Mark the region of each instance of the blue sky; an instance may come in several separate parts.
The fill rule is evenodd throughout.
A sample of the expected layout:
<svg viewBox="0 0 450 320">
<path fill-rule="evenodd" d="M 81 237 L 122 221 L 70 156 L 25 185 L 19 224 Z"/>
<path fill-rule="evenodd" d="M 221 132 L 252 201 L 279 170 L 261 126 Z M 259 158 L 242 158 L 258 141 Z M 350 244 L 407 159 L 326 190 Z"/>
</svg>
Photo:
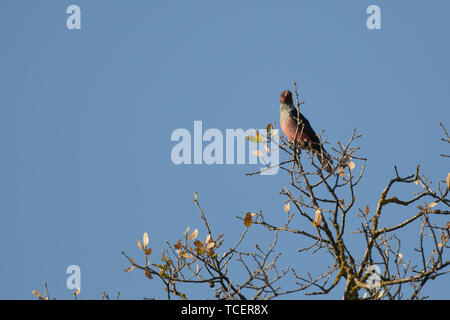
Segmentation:
<svg viewBox="0 0 450 320">
<path fill-rule="evenodd" d="M 153 259 L 157 260 L 166 240 L 177 240 L 187 226 L 200 227 L 201 221 L 192 201 L 195 191 L 214 227 L 230 241 L 238 237 L 244 225 L 234 217 L 249 211 L 261 210 L 275 221 L 283 214 L 283 199 L 278 193 L 286 182 L 286 176 L 244 177 L 245 173 L 256 169 L 251 165 L 174 165 L 170 159 L 172 130 L 179 128 L 193 129 L 194 120 L 202 120 L 204 128 L 261 128 L 278 118 L 279 94 L 295 80 L 306 103 L 302 111 L 317 131 L 325 130 L 331 143 L 347 140 L 355 127 L 363 134 L 360 155 L 368 158 L 366 174 L 360 188 L 360 207 L 374 207 L 379 194 L 393 174 L 393 166 L 398 165 L 402 174 L 410 174 L 418 163 L 435 183 L 447 175 L 449 161 L 438 156 L 445 152 L 438 121 L 448 125 L 450 92 L 450 51 L 448 14 L 450 2 L 442 0 L 428 1 L 177 1 L 55 0 L 41 1 L 3 0 L 0 4 L 0 148 L 0 248 L 2 252 L 0 275 L 0 299 L 32 299 L 32 289 L 42 290 L 42 281 L 47 281 L 51 295 L 61 299 L 71 298 L 72 292 L 66 288 L 66 268 L 73 264 L 81 266 L 82 298 L 99 298 L 102 290 L 112 294 L 120 290 L 122 298 L 164 297 L 160 283 L 146 279 L 141 272 L 124 273 L 127 262 L 119 251 L 141 258 L 135 241 L 145 230 L 149 233 Z M 72 4 L 80 5 L 82 15 L 82 30 L 68 30 L 66 8 Z M 366 8 L 372 4 L 381 6 L 382 30 L 368 30 Z M 448 298 L 449 276 L 428 287 L 425 293 L 435 298 Z M 314 270 L 322 261 L 305 261 L 293 254 L 282 261 Z M 253 227 L 249 239 L 265 244 L 271 240 L 268 233 Z M 298 244 L 286 235 L 286 250 L 295 250 Z M 202 297 L 202 290 L 193 290 L 192 297 Z M 330 298 L 341 298 L 338 292 Z M 348 236 L 356 244 L 360 240 Z M 304 298 L 299 294 L 290 298 Z"/>
</svg>

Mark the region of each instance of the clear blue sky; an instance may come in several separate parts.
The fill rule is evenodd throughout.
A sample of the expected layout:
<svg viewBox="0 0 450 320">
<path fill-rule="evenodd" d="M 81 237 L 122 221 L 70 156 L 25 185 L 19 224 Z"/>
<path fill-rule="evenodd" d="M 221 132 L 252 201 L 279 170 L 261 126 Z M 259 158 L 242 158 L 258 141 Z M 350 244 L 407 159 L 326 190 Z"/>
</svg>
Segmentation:
<svg viewBox="0 0 450 320">
<path fill-rule="evenodd" d="M 124 273 L 127 262 L 119 251 L 141 258 L 135 239 L 145 231 L 149 233 L 153 259 L 158 260 L 166 240 L 176 240 L 188 226 L 200 228 L 201 222 L 192 201 L 194 192 L 199 192 L 201 203 L 217 232 L 223 232 L 229 241 L 237 239 L 244 225 L 234 217 L 249 211 L 264 210 L 265 216 L 276 221 L 283 215 L 283 199 L 278 193 L 286 181 L 286 176 L 245 177 L 243 173 L 255 170 L 253 165 L 176 166 L 170 161 L 171 133 L 176 127 L 192 130 L 194 120 L 202 120 L 204 128 L 243 128 L 262 127 L 278 118 L 279 93 L 296 81 L 306 103 L 303 110 L 317 132 L 325 129 L 331 143 L 347 140 L 355 127 L 363 134 L 360 155 L 369 157 L 366 174 L 360 189 L 360 207 L 375 206 L 377 197 L 393 173 L 393 166 L 398 165 L 402 174 L 410 174 L 418 163 L 435 183 L 448 174 L 449 161 L 438 156 L 449 148 L 439 141 L 441 134 L 437 121 L 444 121 L 449 129 L 450 74 L 449 1 L 355 1 L 177 1 L 55 0 L 41 1 L 1 0 L 0 8 L 0 299 L 32 299 L 32 289 L 42 290 L 42 281 L 47 281 L 51 295 L 61 299 L 71 298 L 72 292 L 66 288 L 66 267 L 75 264 L 81 266 L 82 298 L 99 298 L 103 289 L 112 295 L 119 289 L 123 298 L 165 297 L 160 284 L 145 278 L 141 272 Z M 380 5 L 382 15 L 382 30 L 367 30 L 366 25 L 366 7 L 372 4 Z M 66 29 L 66 8 L 71 4 L 80 5 L 82 13 L 82 30 Z M 448 298 L 449 276 L 423 292 L 435 298 Z M 315 271 L 319 264 L 292 254 L 282 262 Z M 251 227 L 251 240 L 263 245 L 271 240 L 267 232 Z M 286 250 L 294 251 L 299 244 L 287 237 Z M 192 291 L 191 297 L 202 297 L 201 291 Z M 356 244 L 360 238 L 348 236 Z M 340 291 L 330 298 L 341 298 Z M 298 294 L 290 298 L 304 298 Z"/>
</svg>

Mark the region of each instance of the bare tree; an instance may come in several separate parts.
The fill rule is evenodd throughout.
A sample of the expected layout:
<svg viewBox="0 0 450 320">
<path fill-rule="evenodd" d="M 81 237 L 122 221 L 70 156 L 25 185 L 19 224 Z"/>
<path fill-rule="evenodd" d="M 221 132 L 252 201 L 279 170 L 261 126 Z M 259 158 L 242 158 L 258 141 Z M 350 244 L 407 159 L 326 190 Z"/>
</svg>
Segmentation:
<svg viewBox="0 0 450 320">
<path fill-rule="evenodd" d="M 433 185 L 429 179 L 423 175 L 419 166 L 410 175 L 402 176 L 396 166 L 372 211 L 368 205 L 364 208 L 357 208 L 358 186 L 364 174 L 366 159 L 358 155 L 359 149 L 356 144 L 361 135 L 354 130 L 347 142 L 331 147 L 333 164 L 331 173 L 324 171 L 307 146 L 291 142 L 280 136 L 278 147 L 290 157 L 279 165 L 286 176 L 287 183 L 280 192 L 285 198 L 285 222 L 280 225 L 270 222 L 261 211 L 236 217 L 244 222 L 242 233 L 229 248 L 225 249 L 223 234 L 214 233 L 195 193 L 194 201 L 200 213 L 206 237 L 204 241 L 199 240 L 199 231 L 186 229 L 182 238 L 173 243 L 167 242 L 167 248 L 163 250 L 160 263 L 150 263 L 150 250 L 147 233 L 137 244 L 144 252 L 145 264 L 140 264 L 123 252 L 131 265 L 125 272 L 140 268 L 148 278 L 158 278 L 164 285 L 168 300 L 175 296 L 187 300 L 190 285 L 201 284 L 209 286 L 216 299 L 270 299 L 300 292 L 310 295 L 325 295 L 341 287 L 343 299 L 422 299 L 421 292 L 426 283 L 450 272 L 448 253 L 450 225 L 445 219 L 450 213 L 449 208 L 450 172 L 445 180 Z M 280 233 L 288 233 L 298 236 L 298 252 L 309 255 L 321 252 L 329 255 L 331 264 L 319 266 L 312 271 L 301 274 L 293 266 L 279 267 L 280 253 L 277 246 Z M 267 247 L 255 246 L 253 250 L 240 250 L 252 225 L 261 227 L 271 234 L 273 239 Z M 394 225 L 382 225 L 381 216 L 393 214 L 399 207 L 407 207 L 412 214 Z M 408 184 L 420 189 L 404 199 L 394 191 L 398 185 L 404 188 Z M 353 249 L 348 239 L 359 235 L 364 242 L 364 250 Z M 414 234 L 415 243 L 404 241 L 397 234 L 406 230 L 410 234 Z M 347 230 L 349 217 L 360 219 L 359 227 L 354 230 Z M 290 287 L 283 286 L 281 279 L 291 276 Z M 442 140 L 450 144 L 450 140 L 444 126 L 440 123 L 445 136 Z M 272 142 L 271 130 L 263 136 L 265 142 Z M 297 107 L 302 106 L 294 83 Z M 415 253 L 407 259 L 403 254 L 404 250 Z M 293 225 L 294 218 L 303 220 Z M 260 174 L 261 170 L 247 175 Z M 322 133 L 322 143 L 327 143 Z M 270 124 L 267 129 L 275 127 Z"/>
<path fill-rule="evenodd" d="M 372 209 L 367 205 L 363 208 L 357 208 L 358 188 L 363 176 L 367 159 L 358 155 L 359 149 L 356 144 L 361 137 L 355 129 L 346 143 L 339 143 L 331 149 L 331 172 L 322 169 L 324 164 L 316 159 L 310 145 L 289 141 L 283 137 L 272 138 L 278 133 L 271 130 L 276 125 L 268 124 L 265 133 L 257 132 L 255 137 L 249 137 L 249 141 L 267 144 L 278 140 L 277 147 L 288 155 L 288 159 L 278 165 L 286 177 L 286 185 L 282 187 L 281 194 L 285 199 L 284 210 L 286 214 L 282 224 L 269 221 L 262 212 L 249 212 L 237 218 L 243 222 L 243 231 L 228 248 L 224 247 L 224 234 L 215 233 L 195 193 L 194 202 L 200 213 L 205 240 L 200 241 L 199 230 L 186 229 L 182 238 L 172 243 L 167 240 L 167 248 L 162 251 L 160 262 L 154 264 L 147 232 L 137 243 L 144 256 L 144 263 L 137 263 L 135 259 L 122 252 L 131 265 L 123 271 L 129 272 L 135 269 L 143 270 L 147 278 L 160 280 L 164 286 L 168 299 L 175 297 L 188 300 L 188 292 L 192 285 L 206 285 L 216 299 L 271 299 L 302 292 L 306 295 L 325 295 L 338 290 L 344 299 L 423 299 L 422 290 L 429 281 L 450 273 L 450 261 L 448 255 L 450 232 L 449 210 L 450 172 L 444 179 L 434 184 L 423 173 L 418 165 L 409 175 L 402 176 L 397 167 Z M 314 271 L 298 272 L 295 265 L 280 267 L 279 235 L 286 232 L 298 239 L 297 252 L 306 255 L 325 254 L 331 263 L 314 266 Z M 249 228 L 253 225 L 262 228 L 273 237 L 267 248 L 256 244 L 252 251 L 245 245 Z M 382 224 L 382 217 L 396 214 L 400 208 L 408 208 L 408 215 L 392 225 Z M 50 300 L 47 285 L 44 281 L 44 296 L 37 289 L 31 292 L 40 300 Z M 450 143 L 450 138 L 443 124 L 439 123 L 444 135 L 441 139 L 446 145 Z M 359 227 L 349 230 L 349 217 L 359 219 Z M 353 246 L 355 236 L 360 237 L 364 244 L 362 250 Z M 294 82 L 297 110 L 304 104 L 299 98 Z M 264 169 L 246 175 L 257 175 L 271 168 L 267 165 Z M 302 123 L 298 122 L 297 136 L 302 134 Z M 405 191 L 410 184 L 416 191 L 409 193 Z M 320 139 L 323 144 L 328 143 L 322 132 Z M 102 292 L 102 299 L 111 299 L 107 293 Z M 73 295 L 76 300 L 80 292 L 79 288 Z M 403 238 L 406 232 L 409 236 L 408 242 Z M 445 152 L 441 157 L 450 158 Z"/>
</svg>

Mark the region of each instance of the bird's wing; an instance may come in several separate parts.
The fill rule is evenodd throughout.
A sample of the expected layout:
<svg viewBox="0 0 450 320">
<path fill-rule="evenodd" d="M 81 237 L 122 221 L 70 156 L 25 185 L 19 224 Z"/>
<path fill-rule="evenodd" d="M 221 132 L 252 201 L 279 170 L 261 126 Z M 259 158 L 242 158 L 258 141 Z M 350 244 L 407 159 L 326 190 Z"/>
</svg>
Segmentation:
<svg viewBox="0 0 450 320">
<path fill-rule="evenodd" d="M 298 111 L 296 108 L 291 108 L 291 110 L 290 114 L 292 119 L 296 122 L 297 122 L 297 118 L 299 114 L 299 116 L 300 122 L 304 125 L 303 130 L 303 132 L 307 134 L 310 138 L 314 145 L 315 144 L 319 145 L 321 144 L 319 138 L 311 126 L 308 120 L 300 113 Z"/>
</svg>

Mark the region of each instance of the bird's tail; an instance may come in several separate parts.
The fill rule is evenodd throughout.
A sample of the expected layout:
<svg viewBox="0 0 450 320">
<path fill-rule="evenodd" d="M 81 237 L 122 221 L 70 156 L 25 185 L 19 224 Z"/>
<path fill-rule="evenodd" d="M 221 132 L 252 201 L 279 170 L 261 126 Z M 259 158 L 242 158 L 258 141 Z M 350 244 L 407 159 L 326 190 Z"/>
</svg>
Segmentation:
<svg viewBox="0 0 450 320">
<path fill-rule="evenodd" d="M 333 162 L 331 158 L 324 148 L 322 147 L 324 146 L 319 146 L 321 147 L 314 148 L 315 153 L 323 168 L 325 170 L 328 172 L 331 172 L 332 170 L 332 166 Z"/>
</svg>

